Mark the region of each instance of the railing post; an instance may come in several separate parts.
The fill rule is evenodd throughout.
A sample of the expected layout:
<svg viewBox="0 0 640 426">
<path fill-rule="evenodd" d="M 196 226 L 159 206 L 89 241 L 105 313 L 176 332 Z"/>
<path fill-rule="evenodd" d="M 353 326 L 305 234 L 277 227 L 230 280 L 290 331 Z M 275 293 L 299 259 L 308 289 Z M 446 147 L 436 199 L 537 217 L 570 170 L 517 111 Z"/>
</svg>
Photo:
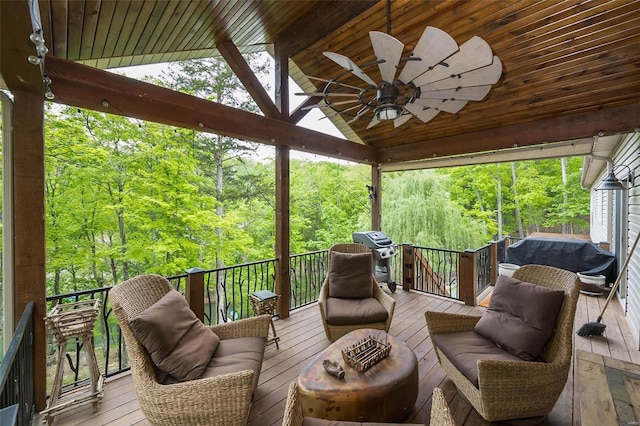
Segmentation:
<svg viewBox="0 0 640 426">
<path fill-rule="evenodd" d="M 414 246 L 410 243 L 402 243 L 402 256 L 403 274 L 402 285 L 404 291 L 408 291 L 414 288 L 415 278 L 415 273 L 414 266 L 415 262 L 414 255 Z"/>
<path fill-rule="evenodd" d="M 477 302 L 477 283 L 476 258 L 475 251 L 471 250 L 466 250 L 459 254 L 459 299 L 469 306 L 476 306 Z"/>
<path fill-rule="evenodd" d="M 495 286 L 497 280 L 498 272 L 498 250 L 500 241 L 491 241 L 490 244 L 490 285 Z"/>
<path fill-rule="evenodd" d="M 204 270 L 200 268 L 191 268 L 185 271 L 187 272 L 185 291 L 185 297 L 191 309 L 200 320 L 204 322 Z"/>
</svg>

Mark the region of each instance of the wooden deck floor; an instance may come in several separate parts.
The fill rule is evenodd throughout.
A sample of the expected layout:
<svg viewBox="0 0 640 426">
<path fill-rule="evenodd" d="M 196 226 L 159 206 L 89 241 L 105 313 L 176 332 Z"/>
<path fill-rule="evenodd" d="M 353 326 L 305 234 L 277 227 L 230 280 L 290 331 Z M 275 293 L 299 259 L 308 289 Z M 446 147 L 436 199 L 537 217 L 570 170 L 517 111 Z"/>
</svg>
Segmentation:
<svg viewBox="0 0 640 426">
<path fill-rule="evenodd" d="M 456 391 L 455 387 L 438 364 L 427 332 L 423 313 L 427 310 L 481 314 L 485 308 L 478 307 L 472 308 L 453 301 L 412 292 L 397 291 L 393 296 L 397 301 L 396 309 L 390 333 L 404 341 L 414 350 L 419 361 L 420 392 L 412 413 L 404 420 L 408 423 L 429 423 L 432 390 L 435 385 L 441 387 L 444 391 L 458 425 L 488 425 Z M 318 307 L 314 304 L 295 311 L 287 320 L 275 320 L 275 326 L 281 339 L 279 351 L 273 344 L 268 347 L 253 405 L 250 413 L 249 426 L 280 425 L 284 409 L 287 387 L 293 381 L 310 358 L 328 346 L 319 318 Z M 56 417 L 54 425 L 149 425 L 139 408 L 130 375 L 125 374 L 108 380 L 105 386 L 105 395 L 98 412 L 93 413 L 90 406 L 79 408 Z M 602 321 L 607 325 L 605 337 L 585 338 L 574 335 L 574 349 L 580 349 L 640 364 L 640 351 L 634 348 L 634 343 L 620 305 L 615 299 L 610 305 Z M 580 415 L 577 376 L 572 369 L 565 389 L 554 409 L 547 419 L 548 425 L 580 425 Z M 575 323 L 576 329 L 586 322 L 595 320 L 604 302 L 604 297 L 588 297 L 580 295 Z"/>
</svg>

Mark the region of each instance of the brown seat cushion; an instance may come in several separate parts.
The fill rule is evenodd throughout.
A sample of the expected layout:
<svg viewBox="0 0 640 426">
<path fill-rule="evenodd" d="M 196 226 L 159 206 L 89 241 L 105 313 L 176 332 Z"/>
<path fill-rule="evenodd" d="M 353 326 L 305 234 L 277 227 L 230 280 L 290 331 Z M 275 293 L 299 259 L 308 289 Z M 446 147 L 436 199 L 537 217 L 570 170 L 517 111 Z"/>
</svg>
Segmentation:
<svg viewBox="0 0 640 426">
<path fill-rule="evenodd" d="M 257 388 L 260 373 L 266 344 L 266 340 L 261 337 L 245 337 L 240 338 L 221 340 L 217 350 L 206 366 L 201 378 L 213 377 L 245 370 L 252 370 L 254 374 L 253 391 Z M 166 384 L 171 384 L 179 382 L 175 377 L 169 376 L 161 383 Z"/>
<path fill-rule="evenodd" d="M 328 282 L 329 282 L 329 297 L 346 298 L 371 298 L 373 293 L 372 264 L 372 256 L 371 252 L 365 253 L 353 253 L 331 252 L 330 259 Z"/>
<path fill-rule="evenodd" d="M 565 296 L 564 292 L 521 281 L 512 277 L 500 276 L 492 293 L 489 306 L 475 327 L 475 331 L 498 345 L 509 352 L 526 360 L 533 360 L 537 359 L 554 331 L 557 318 Z"/>
<path fill-rule="evenodd" d="M 496 360 L 518 361 L 523 362 L 522 359 L 500 348 L 490 341 L 477 333 L 473 331 L 437 334 L 431 336 L 434 346 L 438 347 L 458 370 L 473 384 L 478 388 L 478 376 L 477 361 L 489 359 Z"/>
<path fill-rule="evenodd" d="M 216 350 L 220 341 L 217 335 L 197 318 L 182 295 L 175 290 L 171 290 L 155 303 L 130 320 L 130 326 L 139 341 L 146 349 L 156 367 L 162 372 L 169 374 L 182 381 L 198 379 L 203 373 Z"/>
<path fill-rule="evenodd" d="M 358 299 L 347 299 L 328 297 L 326 304 L 327 323 L 331 325 L 354 325 L 372 323 L 383 322 L 388 318 L 388 313 L 381 303 L 376 298 Z"/>
</svg>

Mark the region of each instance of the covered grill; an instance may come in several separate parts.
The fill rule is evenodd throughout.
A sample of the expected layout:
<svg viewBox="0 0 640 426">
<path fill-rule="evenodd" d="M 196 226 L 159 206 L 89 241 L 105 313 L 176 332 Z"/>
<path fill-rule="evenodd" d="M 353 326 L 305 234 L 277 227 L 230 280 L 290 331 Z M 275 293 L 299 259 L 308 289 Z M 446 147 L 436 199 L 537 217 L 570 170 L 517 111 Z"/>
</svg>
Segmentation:
<svg viewBox="0 0 640 426">
<path fill-rule="evenodd" d="M 374 261 L 374 276 L 379 283 L 385 282 L 392 293 L 396 291 L 396 282 L 392 280 L 390 260 L 397 252 L 397 246 L 387 235 L 380 231 L 368 231 L 364 232 L 354 232 L 352 236 L 354 243 L 360 243 L 372 250 Z"/>
</svg>

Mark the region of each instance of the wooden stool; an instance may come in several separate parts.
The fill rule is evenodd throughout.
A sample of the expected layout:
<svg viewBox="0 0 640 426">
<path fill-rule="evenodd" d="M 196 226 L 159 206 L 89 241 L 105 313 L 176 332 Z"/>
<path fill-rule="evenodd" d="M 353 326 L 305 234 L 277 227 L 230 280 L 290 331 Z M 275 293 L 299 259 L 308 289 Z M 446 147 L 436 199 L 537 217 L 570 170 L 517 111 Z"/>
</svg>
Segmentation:
<svg viewBox="0 0 640 426">
<path fill-rule="evenodd" d="M 57 305 L 44 319 L 49 329 L 56 339 L 58 353 L 57 360 L 57 368 L 52 390 L 46 409 L 41 412 L 44 420 L 51 424 L 55 415 L 81 404 L 92 402 L 95 411 L 103 396 L 104 377 L 100 374 L 93 344 L 93 332 L 94 324 L 100 310 L 101 300 L 88 300 L 74 303 Z M 82 341 L 90 376 L 90 383 L 71 390 L 62 395 L 65 356 L 68 341 L 76 338 Z"/>
<path fill-rule="evenodd" d="M 276 305 L 280 296 L 268 290 L 262 290 L 253 293 L 249 296 L 251 301 L 255 315 L 270 314 L 272 317 L 276 310 Z M 267 344 L 275 343 L 277 349 L 279 349 L 279 338 L 276 333 L 275 327 L 271 318 L 271 327 L 273 336 L 267 340 Z"/>
</svg>

